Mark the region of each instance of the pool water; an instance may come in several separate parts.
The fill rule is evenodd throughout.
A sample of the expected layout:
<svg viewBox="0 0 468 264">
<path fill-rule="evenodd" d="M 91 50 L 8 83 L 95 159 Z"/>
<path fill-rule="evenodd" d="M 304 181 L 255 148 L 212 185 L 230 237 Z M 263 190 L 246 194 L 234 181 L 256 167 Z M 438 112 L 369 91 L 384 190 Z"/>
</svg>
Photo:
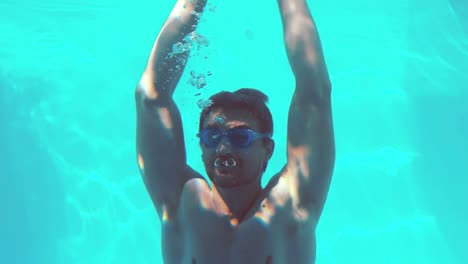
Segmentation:
<svg viewBox="0 0 468 264">
<path fill-rule="evenodd" d="M 43 1 L 3 0 L 0 4 L 0 182 L 0 210 L 0 263 L 97 263 L 162 263 L 159 221 L 138 173 L 135 149 L 135 110 L 133 94 L 156 36 L 175 1 L 47 0 Z M 426 263 L 468 263 L 466 247 L 468 211 L 468 179 L 467 158 L 468 138 L 468 3 L 464 0 L 324 1 L 308 1 L 319 30 L 333 86 L 332 98 L 337 152 L 335 171 L 326 206 L 317 230 L 317 264 L 357 263 Z M 263 179 L 263 184 L 285 164 L 287 112 L 294 86 L 294 79 L 285 53 L 278 9 L 276 1 L 210 1 L 190 47 L 192 51 L 186 70 L 175 93 L 175 98 L 181 110 L 189 164 L 203 173 L 196 133 L 201 108 L 211 94 L 223 90 L 232 91 L 242 87 L 254 87 L 268 94 L 274 119 L 276 150 Z"/>
</svg>

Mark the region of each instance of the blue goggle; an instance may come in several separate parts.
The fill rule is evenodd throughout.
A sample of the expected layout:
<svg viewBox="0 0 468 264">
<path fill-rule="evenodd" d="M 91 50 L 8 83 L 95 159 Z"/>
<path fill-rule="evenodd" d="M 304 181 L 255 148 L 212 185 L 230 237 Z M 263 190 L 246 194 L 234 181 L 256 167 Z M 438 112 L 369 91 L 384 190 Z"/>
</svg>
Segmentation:
<svg viewBox="0 0 468 264">
<path fill-rule="evenodd" d="M 248 147 L 256 140 L 260 138 L 270 138 L 269 133 L 258 133 L 250 129 L 246 128 L 233 128 L 228 130 L 224 130 L 213 128 L 205 128 L 198 133 L 196 137 L 199 137 L 202 144 L 207 147 L 212 148 L 216 147 L 221 141 L 226 136 L 231 144 L 237 147 L 243 148 Z"/>
</svg>

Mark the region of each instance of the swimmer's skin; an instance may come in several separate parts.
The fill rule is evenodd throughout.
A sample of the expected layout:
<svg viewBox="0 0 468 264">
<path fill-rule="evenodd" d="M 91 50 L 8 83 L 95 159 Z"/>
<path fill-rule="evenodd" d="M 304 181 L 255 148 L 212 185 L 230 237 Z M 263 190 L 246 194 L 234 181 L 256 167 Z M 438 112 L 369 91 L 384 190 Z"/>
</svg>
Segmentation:
<svg viewBox="0 0 468 264">
<path fill-rule="evenodd" d="M 318 34 L 305 0 L 278 0 L 283 24 L 285 45 L 290 64 L 296 80 L 294 93 L 289 110 L 287 145 L 287 163 L 271 180 L 265 189 L 261 189 L 262 166 L 272 156 L 275 142 L 258 140 L 248 149 L 238 149 L 224 138 L 215 149 L 208 149 L 201 145 L 206 172 L 213 183 L 212 189 L 200 174 L 187 165 L 181 118 L 178 108 L 172 96 L 186 63 L 187 53 L 179 54 L 168 58 L 172 45 L 194 30 L 198 22 L 192 11 L 202 13 L 207 0 L 178 0 L 156 40 L 147 65 L 135 93 L 137 112 L 137 148 L 138 162 L 144 182 L 160 218 L 162 230 L 162 249 L 164 262 L 168 264 L 259 264 L 263 263 L 286 264 L 315 263 L 315 230 L 324 206 L 333 172 L 335 157 L 335 149 L 331 105 L 331 86 Z M 258 130 L 255 119 L 243 110 L 233 111 L 213 111 L 204 123 L 204 127 L 214 125 L 225 129 L 242 125 Z M 222 154 L 228 154 L 238 158 L 243 166 L 228 176 L 222 176 L 214 169 L 213 162 L 216 156 Z"/>
</svg>

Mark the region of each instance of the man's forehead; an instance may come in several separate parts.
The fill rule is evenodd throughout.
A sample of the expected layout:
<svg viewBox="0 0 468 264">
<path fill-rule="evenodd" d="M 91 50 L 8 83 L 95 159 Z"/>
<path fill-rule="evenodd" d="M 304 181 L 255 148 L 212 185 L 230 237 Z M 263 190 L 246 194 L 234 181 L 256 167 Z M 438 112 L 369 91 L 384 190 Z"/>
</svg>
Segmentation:
<svg viewBox="0 0 468 264">
<path fill-rule="evenodd" d="M 204 124 L 206 126 L 225 126 L 229 127 L 248 126 L 248 127 L 253 125 L 256 123 L 255 120 L 251 114 L 244 110 L 233 110 L 214 109 L 210 113 L 206 118 Z"/>
</svg>

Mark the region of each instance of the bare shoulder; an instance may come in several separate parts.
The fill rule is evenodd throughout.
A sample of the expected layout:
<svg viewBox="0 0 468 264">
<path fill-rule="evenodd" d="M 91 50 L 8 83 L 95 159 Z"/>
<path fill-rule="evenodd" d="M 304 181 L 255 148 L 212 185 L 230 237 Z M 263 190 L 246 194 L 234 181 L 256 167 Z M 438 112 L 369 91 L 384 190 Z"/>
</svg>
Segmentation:
<svg viewBox="0 0 468 264">
<path fill-rule="evenodd" d="M 272 177 L 266 186 L 265 185 L 264 192 L 265 198 L 269 199 L 271 201 L 276 205 L 282 205 L 285 200 L 289 199 L 289 191 L 286 184 L 284 174 L 287 172 L 283 169 Z"/>
<path fill-rule="evenodd" d="M 181 196 L 183 206 L 204 205 L 199 203 L 206 203 L 209 201 L 209 197 L 211 189 L 208 183 L 204 178 L 200 176 L 201 177 L 191 177 L 185 184 L 182 191 L 182 198 Z"/>
<path fill-rule="evenodd" d="M 308 208 L 300 204 L 298 197 L 298 193 L 294 193 L 294 189 L 290 187 L 295 183 L 290 182 L 295 178 L 288 174 L 292 173 L 286 169 L 286 167 L 275 175 L 271 179 L 265 188 L 265 200 L 269 201 L 269 203 L 277 209 L 275 211 L 281 212 L 291 220 L 298 223 L 300 222 L 315 225 L 317 220 L 312 213 Z"/>
</svg>

